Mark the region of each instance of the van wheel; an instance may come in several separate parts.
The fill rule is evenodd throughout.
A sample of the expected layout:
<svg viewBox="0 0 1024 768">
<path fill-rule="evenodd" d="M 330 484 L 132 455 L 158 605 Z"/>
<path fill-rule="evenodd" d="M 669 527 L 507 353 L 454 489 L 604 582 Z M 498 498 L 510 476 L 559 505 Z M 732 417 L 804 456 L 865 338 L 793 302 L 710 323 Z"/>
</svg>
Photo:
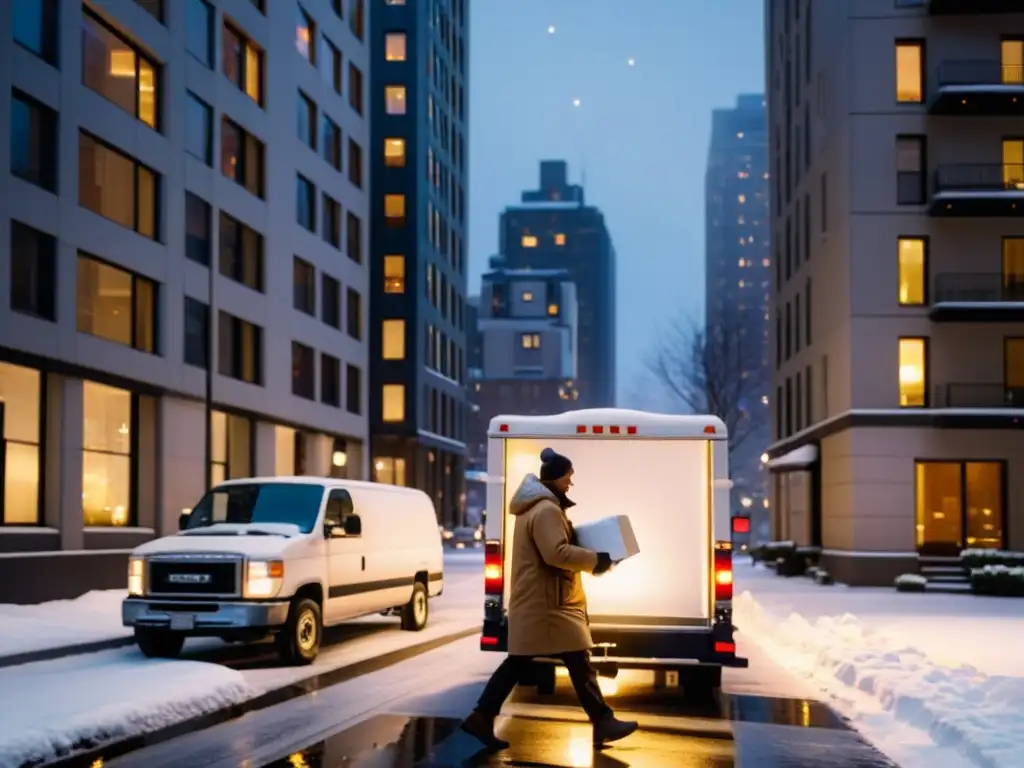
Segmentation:
<svg viewBox="0 0 1024 768">
<path fill-rule="evenodd" d="M 183 634 L 165 631 L 135 628 L 134 633 L 134 638 L 141 652 L 148 658 L 157 658 L 170 659 L 177 658 L 181 653 L 185 639 Z"/>
<path fill-rule="evenodd" d="M 314 601 L 308 598 L 298 598 L 292 602 L 285 626 L 281 629 L 276 638 L 277 651 L 282 660 L 288 665 L 308 665 L 316 659 L 320 648 L 322 629 L 322 618 L 320 606 Z"/>
<path fill-rule="evenodd" d="M 414 582 L 412 595 L 408 603 L 401 608 L 401 629 L 408 631 L 421 631 L 426 627 L 429 616 L 429 602 L 426 586 L 420 581 Z"/>
</svg>

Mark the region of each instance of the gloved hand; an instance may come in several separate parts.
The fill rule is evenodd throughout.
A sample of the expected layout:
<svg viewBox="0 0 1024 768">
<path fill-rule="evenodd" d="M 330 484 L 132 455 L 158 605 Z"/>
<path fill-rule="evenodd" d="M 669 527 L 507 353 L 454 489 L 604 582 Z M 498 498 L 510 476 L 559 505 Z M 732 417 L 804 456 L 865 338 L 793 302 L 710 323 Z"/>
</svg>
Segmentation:
<svg viewBox="0 0 1024 768">
<path fill-rule="evenodd" d="M 610 555 L 605 552 L 598 552 L 597 555 L 598 561 L 596 566 L 593 571 L 593 575 L 600 575 L 610 570 L 613 564 Z"/>
</svg>

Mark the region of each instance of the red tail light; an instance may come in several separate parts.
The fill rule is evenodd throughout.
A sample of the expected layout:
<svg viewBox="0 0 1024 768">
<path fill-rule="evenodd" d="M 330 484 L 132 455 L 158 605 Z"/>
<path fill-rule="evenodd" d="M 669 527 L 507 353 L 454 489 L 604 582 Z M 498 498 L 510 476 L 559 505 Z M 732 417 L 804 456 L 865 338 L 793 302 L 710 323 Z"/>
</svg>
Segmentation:
<svg viewBox="0 0 1024 768">
<path fill-rule="evenodd" d="M 484 566 L 485 588 L 485 594 L 492 595 L 500 595 L 503 591 L 503 569 L 501 543 L 494 541 L 487 541 L 485 547 L 485 562 Z"/>
<path fill-rule="evenodd" d="M 714 652 L 724 654 L 736 654 L 736 645 L 732 642 L 716 641 L 714 644 Z"/>
<path fill-rule="evenodd" d="M 715 581 L 714 585 L 716 602 L 727 602 L 733 599 L 733 580 L 732 551 L 730 545 L 718 543 L 714 553 L 714 575 Z"/>
<path fill-rule="evenodd" d="M 480 643 L 481 647 L 496 647 L 499 643 L 499 638 L 490 636 L 482 635 L 480 639 Z"/>
<path fill-rule="evenodd" d="M 732 532 L 735 534 L 746 534 L 750 533 L 750 517 L 737 516 L 732 518 Z"/>
</svg>

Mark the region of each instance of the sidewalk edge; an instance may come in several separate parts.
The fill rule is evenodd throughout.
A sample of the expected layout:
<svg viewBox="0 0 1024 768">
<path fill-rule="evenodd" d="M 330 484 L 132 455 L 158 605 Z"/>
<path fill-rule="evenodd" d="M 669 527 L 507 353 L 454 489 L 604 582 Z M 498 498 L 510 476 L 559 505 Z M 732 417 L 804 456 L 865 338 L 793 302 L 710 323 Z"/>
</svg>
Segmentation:
<svg viewBox="0 0 1024 768">
<path fill-rule="evenodd" d="M 0 669 L 30 663 L 55 660 L 68 657 L 130 646 L 135 643 L 134 637 L 129 635 L 84 643 L 56 646 L 49 648 L 8 655 L 0 656 Z"/>
</svg>

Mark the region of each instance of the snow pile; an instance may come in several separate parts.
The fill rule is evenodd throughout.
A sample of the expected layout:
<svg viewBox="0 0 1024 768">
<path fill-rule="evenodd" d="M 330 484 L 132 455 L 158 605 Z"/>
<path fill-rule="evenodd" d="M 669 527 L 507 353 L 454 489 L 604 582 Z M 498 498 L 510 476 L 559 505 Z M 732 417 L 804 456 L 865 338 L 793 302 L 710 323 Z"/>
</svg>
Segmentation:
<svg viewBox="0 0 1024 768">
<path fill-rule="evenodd" d="M 876 706 L 899 721 L 928 734 L 937 745 L 954 748 L 981 768 L 1020 768 L 1024 742 L 1024 720 L 1019 713 L 1024 699 L 1024 678 L 988 675 L 969 665 L 943 665 L 929 658 L 925 653 L 890 634 L 874 630 L 853 615 L 819 616 L 811 622 L 795 612 L 785 617 L 766 610 L 750 592 L 744 592 L 734 601 L 735 617 L 743 637 L 758 643 L 780 665 L 816 683 L 822 690 L 848 703 L 844 708 L 855 721 L 859 715 L 858 699 L 873 699 Z"/>
<path fill-rule="evenodd" d="M 77 599 L 52 601 L 36 605 L 0 604 L 0 657 L 63 646 L 100 641 L 129 635 L 131 631 L 121 625 L 121 604 L 126 594 L 125 590 L 90 591 Z"/>
<path fill-rule="evenodd" d="M 161 661 L 144 659 L 140 654 L 118 650 L 46 662 L 21 665 L 0 670 L 0 760 L 0 767 L 44 763 L 74 751 L 155 730 L 250 699 L 257 693 L 246 684 L 241 673 L 215 664 L 187 661 Z"/>
</svg>

